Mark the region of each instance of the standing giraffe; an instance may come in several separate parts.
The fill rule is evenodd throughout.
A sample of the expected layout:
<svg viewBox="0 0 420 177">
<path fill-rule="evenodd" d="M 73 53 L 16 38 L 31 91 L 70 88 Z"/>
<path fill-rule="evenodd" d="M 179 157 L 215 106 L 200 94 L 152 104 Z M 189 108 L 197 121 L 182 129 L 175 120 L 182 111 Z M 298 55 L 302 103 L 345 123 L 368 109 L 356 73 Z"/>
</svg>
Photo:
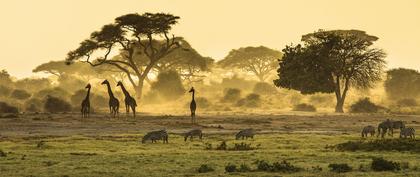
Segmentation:
<svg viewBox="0 0 420 177">
<path fill-rule="evenodd" d="M 90 100 L 89 98 L 91 86 L 89 83 L 85 88 L 86 89 L 87 87 L 88 91 L 87 89 L 87 94 L 85 98 L 82 102 L 81 104 L 81 108 L 82 118 L 84 118 L 89 117 L 90 111 Z"/>
<path fill-rule="evenodd" d="M 119 102 L 117 98 L 115 98 L 112 92 L 109 82 L 106 80 L 105 80 L 101 83 L 102 85 L 106 84 L 108 91 L 109 97 L 110 97 L 109 101 L 109 105 L 110 113 L 112 117 L 116 117 L 117 113 L 118 115 L 119 107 Z"/>
<path fill-rule="evenodd" d="M 189 92 L 191 93 L 192 91 L 192 100 L 190 104 L 191 118 L 192 124 L 196 123 L 195 113 L 196 109 L 196 105 L 197 107 L 195 100 L 195 88 L 194 90 L 193 86 Z"/>
<path fill-rule="evenodd" d="M 131 97 L 129 93 L 125 88 L 122 82 L 120 80 L 117 84 L 117 86 L 120 86 L 125 96 L 125 103 L 127 115 L 128 114 L 131 107 L 133 114 L 134 118 L 136 115 L 136 109 L 135 111 L 136 105 L 137 107 L 136 100 L 132 97 Z"/>
</svg>

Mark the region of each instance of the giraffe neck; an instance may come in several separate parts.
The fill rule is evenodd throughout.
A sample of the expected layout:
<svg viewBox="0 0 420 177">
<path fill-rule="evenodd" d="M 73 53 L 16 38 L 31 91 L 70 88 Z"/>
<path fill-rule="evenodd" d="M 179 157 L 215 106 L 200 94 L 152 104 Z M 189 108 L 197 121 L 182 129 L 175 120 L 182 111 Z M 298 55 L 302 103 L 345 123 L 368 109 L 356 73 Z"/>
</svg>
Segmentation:
<svg viewBox="0 0 420 177">
<path fill-rule="evenodd" d="M 86 98 L 84 99 L 89 100 L 90 90 L 91 88 L 89 86 L 86 97 Z"/>
<path fill-rule="evenodd" d="M 129 93 L 125 88 L 123 84 L 120 85 L 123 92 L 126 97 L 130 97 L 130 94 Z"/>
<path fill-rule="evenodd" d="M 110 98 L 114 98 L 114 95 L 113 94 L 109 83 L 107 83 L 107 87 L 109 96 Z"/>
<path fill-rule="evenodd" d="M 192 99 L 194 102 L 195 98 L 195 91 L 193 91 L 192 94 Z"/>
</svg>

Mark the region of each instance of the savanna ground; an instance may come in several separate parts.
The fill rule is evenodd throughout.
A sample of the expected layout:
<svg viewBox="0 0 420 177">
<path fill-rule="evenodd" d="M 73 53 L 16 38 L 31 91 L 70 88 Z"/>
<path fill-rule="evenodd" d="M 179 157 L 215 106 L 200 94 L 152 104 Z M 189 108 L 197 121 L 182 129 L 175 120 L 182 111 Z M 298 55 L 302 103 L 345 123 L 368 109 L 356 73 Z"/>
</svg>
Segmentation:
<svg viewBox="0 0 420 177">
<path fill-rule="evenodd" d="M 0 118 L 0 149 L 7 154 L 0 158 L 0 176 L 420 176 L 420 154 L 412 152 L 382 151 L 370 151 L 345 152 L 325 147 L 353 140 L 360 140 L 360 128 L 367 125 L 376 125 L 387 118 L 403 120 L 409 125 L 419 130 L 420 126 L 419 116 L 410 116 L 310 113 L 289 112 L 271 113 L 255 113 L 243 111 L 239 112 L 220 113 L 216 112 L 198 116 L 199 127 L 204 131 L 204 139 L 185 142 L 181 134 L 193 127 L 189 125 L 190 117 L 181 115 L 140 114 L 134 119 L 121 114 L 119 118 L 109 118 L 108 114 L 94 114 L 89 118 L 82 121 L 79 114 L 23 114 L 16 118 Z M 304 168 L 302 172 L 290 173 L 279 173 L 267 172 L 225 173 L 225 167 L 229 162 L 237 165 L 246 164 L 255 170 L 255 160 L 263 160 L 271 162 L 286 160 L 294 165 Z M 375 172 L 369 169 L 372 157 L 381 157 L 399 162 L 408 162 L 410 168 L 395 172 Z M 140 140 L 145 132 L 165 128 L 169 133 L 169 144 L 156 143 L 141 144 Z M 257 150 L 243 151 L 205 150 L 209 143 L 214 147 L 225 140 L 230 147 L 235 143 L 242 142 L 250 143 Z M 241 129 L 250 127 L 259 131 L 254 140 L 234 140 L 234 133 Z M 354 168 L 352 172 L 342 174 L 330 172 L 328 167 L 329 163 L 347 163 Z M 207 164 L 216 170 L 205 173 L 198 173 L 197 169 L 203 164 Z M 323 171 L 316 171 L 312 167 L 321 167 Z M 361 164 L 365 170 L 358 170 Z M 399 137 L 397 132 L 394 138 Z M 369 136 L 368 140 L 375 139 Z"/>
</svg>

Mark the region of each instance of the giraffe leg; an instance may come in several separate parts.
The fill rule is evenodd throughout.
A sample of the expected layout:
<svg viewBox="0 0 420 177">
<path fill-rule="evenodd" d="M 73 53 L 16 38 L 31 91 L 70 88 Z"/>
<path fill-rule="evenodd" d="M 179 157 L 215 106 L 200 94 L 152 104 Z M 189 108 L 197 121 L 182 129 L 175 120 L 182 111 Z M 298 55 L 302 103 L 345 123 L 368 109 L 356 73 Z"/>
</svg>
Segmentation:
<svg viewBox="0 0 420 177">
<path fill-rule="evenodd" d="M 132 108 L 133 116 L 136 117 L 136 113 L 135 106 L 133 105 L 130 107 Z"/>
</svg>

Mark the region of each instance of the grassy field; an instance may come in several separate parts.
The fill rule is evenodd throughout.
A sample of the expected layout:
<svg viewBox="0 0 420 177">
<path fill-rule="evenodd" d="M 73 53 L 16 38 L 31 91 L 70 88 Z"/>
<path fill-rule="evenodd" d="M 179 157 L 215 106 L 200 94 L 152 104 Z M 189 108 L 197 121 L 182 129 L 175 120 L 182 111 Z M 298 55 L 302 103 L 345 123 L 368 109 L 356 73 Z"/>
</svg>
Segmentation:
<svg viewBox="0 0 420 177">
<path fill-rule="evenodd" d="M 382 151 L 370 151 L 343 152 L 327 147 L 352 140 L 356 141 L 361 140 L 359 130 L 366 125 L 374 125 L 387 118 L 405 120 L 409 126 L 418 129 L 420 125 L 417 121 L 419 117 L 415 116 L 354 115 L 324 114 L 295 114 L 285 113 L 280 115 L 268 114 L 255 114 L 251 115 L 231 114 L 222 115 L 210 114 L 199 117 L 199 125 L 194 127 L 202 128 L 205 134 L 203 140 L 185 141 L 180 133 L 192 128 L 188 123 L 190 118 L 182 116 L 161 116 L 142 114 L 137 119 L 122 117 L 115 119 L 107 118 L 107 115 L 97 114 L 90 119 L 80 120 L 80 116 L 73 114 L 45 114 L 21 115 L 17 118 L 0 118 L 0 150 L 4 151 L 6 156 L 0 157 L 0 176 L 420 176 L 420 154 L 412 152 Z M 304 170 L 293 173 L 280 173 L 259 171 L 226 173 L 225 166 L 230 163 L 238 165 L 245 164 L 255 171 L 257 159 L 272 162 L 287 161 Z M 388 160 L 404 163 L 408 162 L 409 167 L 398 172 L 374 172 L 369 167 L 373 157 L 383 157 Z M 169 133 L 169 144 L 155 143 L 140 144 L 140 140 L 146 131 L 166 128 Z M 228 147 L 232 147 L 236 143 L 245 142 L 258 149 L 254 150 L 244 151 L 229 151 L 213 149 L 226 140 Z M 259 131 L 254 140 L 234 140 L 234 133 L 241 129 L 251 127 Z M 328 167 L 329 163 L 348 163 L 354 170 L 347 173 L 341 173 L 330 172 Z M 197 170 L 203 164 L 207 164 L 215 170 L 207 173 L 198 173 Z M 212 144 L 213 150 L 207 150 L 208 144 Z M 313 167 L 321 167 L 323 171 L 318 171 Z M 368 141 L 376 138 L 368 138 Z"/>
</svg>

